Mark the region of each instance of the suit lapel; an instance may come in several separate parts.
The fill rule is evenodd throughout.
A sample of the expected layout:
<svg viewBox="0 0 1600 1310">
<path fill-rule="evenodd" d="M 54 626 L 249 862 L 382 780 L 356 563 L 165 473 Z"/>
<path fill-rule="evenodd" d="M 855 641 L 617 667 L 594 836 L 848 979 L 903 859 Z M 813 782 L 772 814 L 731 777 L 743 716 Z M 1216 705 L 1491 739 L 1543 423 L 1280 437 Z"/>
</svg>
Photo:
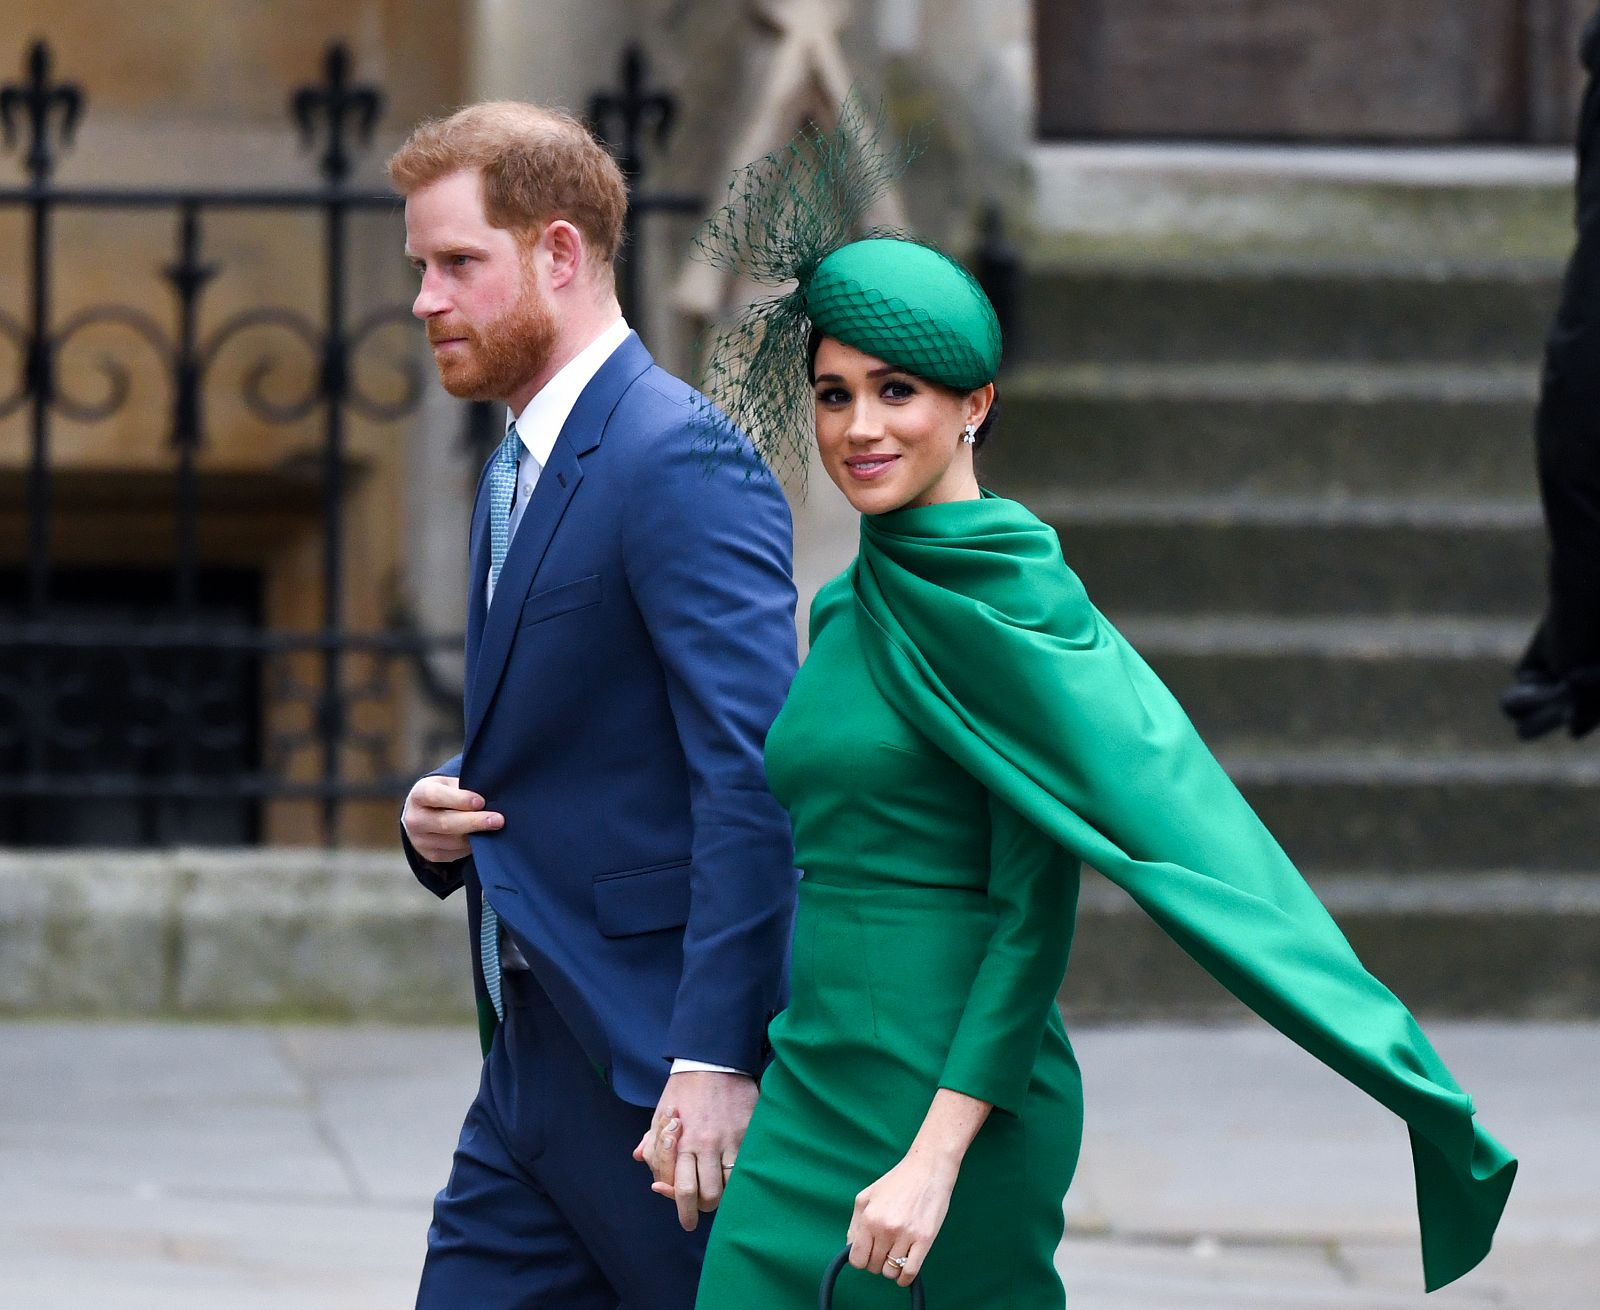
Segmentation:
<svg viewBox="0 0 1600 1310">
<path fill-rule="evenodd" d="M 628 386 L 654 362 L 635 334 L 630 334 L 588 383 L 563 426 L 510 546 L 471 662 L 466 695 L 466 741 L 471 742 L 482 723 L 503 674 L 525 600 L 553 538 L 584 476 L 581 460 L 599 445 L 611 413 Z M 482 593 L 488 558 L 487 510 L 481 540 L 475 516 L 473 572 Z M 481 555 L 484 572 L 476 566 Z"/>
<path fill-rule="evenodd" d="M 500 680 L 532 578 L 581 479 L 581 468 L 569 445 L 558 439 L 508 550 L 492 602 L 488 606 L 482 637 L 468 684 L 466 703 L 466 738 L 470 743 L 481 723 Z"/>
</svg>

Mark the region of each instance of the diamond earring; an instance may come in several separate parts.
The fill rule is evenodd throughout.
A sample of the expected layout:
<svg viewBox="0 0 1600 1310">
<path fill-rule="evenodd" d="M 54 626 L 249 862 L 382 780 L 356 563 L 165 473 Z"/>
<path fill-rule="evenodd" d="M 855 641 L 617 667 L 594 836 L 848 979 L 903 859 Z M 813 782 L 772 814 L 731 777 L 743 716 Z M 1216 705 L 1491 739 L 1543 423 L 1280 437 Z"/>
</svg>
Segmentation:
<svg viewBox="0 0 1600 1310">
<path fill-rule="evenodd" d="M 962 443 L 968 445 L 975 445 L 976 441 L 976 425 L 969 423 L 966 427 L 961 438 Z"/>
</svg>

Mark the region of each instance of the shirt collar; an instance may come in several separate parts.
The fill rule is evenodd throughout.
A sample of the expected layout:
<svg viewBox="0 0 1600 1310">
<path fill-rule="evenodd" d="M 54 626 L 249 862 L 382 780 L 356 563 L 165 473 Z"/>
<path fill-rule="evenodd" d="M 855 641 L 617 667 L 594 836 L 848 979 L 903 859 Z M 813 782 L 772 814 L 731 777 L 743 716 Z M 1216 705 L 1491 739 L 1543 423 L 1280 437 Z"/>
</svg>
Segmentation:
<svg viewBox="0 0 1600 1310">
<path fill-rule="evenodd" d="M 619 317 L 550 379 L 518 415 L 507 414 L 508 428 L 514 417 L 522 445 L 542 469 L 547 464 L 556 439 L 583 391 L 605 362 L 628 337 L 631 330 L 626 320 Z"/>
</svg>

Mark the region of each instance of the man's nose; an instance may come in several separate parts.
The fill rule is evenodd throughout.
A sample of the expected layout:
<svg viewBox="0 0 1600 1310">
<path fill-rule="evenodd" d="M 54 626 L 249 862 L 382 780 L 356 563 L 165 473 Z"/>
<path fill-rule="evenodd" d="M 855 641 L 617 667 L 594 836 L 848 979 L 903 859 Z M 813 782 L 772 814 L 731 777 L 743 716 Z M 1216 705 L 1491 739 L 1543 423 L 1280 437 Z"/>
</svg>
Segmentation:
<svg viewBox="0 0 1600 1310">
<path fill-rule="evenodd" d="M 436 282 L 429 274 L 424 274 L 412 307 L 412 314 L 421 320 L 425 320 L 447 308 L 447 304 L 440 292 Z"/>
</svg>

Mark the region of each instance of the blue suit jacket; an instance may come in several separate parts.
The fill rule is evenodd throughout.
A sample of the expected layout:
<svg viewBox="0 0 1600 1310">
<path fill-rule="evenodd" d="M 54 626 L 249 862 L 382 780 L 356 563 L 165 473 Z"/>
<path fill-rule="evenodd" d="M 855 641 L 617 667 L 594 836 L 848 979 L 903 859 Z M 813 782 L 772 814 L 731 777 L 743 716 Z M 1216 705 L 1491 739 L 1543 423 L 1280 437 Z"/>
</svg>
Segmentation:
<svg viewBox="0 0 1600 1310">
<path fill-rule="evenodd" d="M 472 521 L 464 752 L 442 766 L 506 816 L 504 829 L 471 838 L 473 857 L 443 870 L 408 853 L 419 880 L 441 896 L 466 886 L 476 993 L 485 998 L 477 947 L 481 896 L 485 893 L 525 953 L 538 982 L 619 1096 L 638 1105 L 655 1105 L 675 1055 L 758 1072 L 767 1059 L 766 1024 L 782 1004 L 796 878 L 789 821 L 767 789 L 762 759 L 765 736 L 793 677 L 796 655 L 789 513 L 781 491 L 747 451 L 708 461 L 693 421 L 699 401 L 691 388 L 658 368 L 636 336 L 629 336 L 592 379 L 566 421 L 507 554 L 492 606 L 484 604 L 489 544 L 486 477 L 480 482 Z"/>
</svg>

